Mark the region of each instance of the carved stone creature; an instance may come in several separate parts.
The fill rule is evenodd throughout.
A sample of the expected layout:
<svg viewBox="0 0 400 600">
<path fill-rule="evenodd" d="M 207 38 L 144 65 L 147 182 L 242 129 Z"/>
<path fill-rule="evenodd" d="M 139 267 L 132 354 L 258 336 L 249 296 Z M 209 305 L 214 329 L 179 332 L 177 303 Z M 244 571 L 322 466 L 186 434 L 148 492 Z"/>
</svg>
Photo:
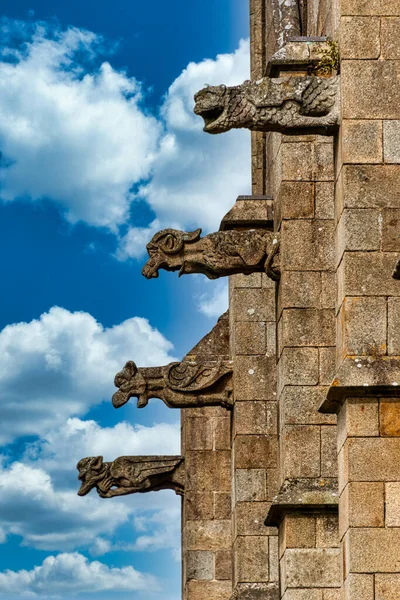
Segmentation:
<svg viewBox="0 0 400 600">
<path fill-rule="evenodd" d="M 393 273 L 393 278 L 398 279 L 400 280 L 400 259 L 399 259 L 396 264 Z"/>
<path fill-rule="evenodd" d="M 212 233 L 201 238 L 201 228 L 191 232 L 186 232 L 173 229 L 164 229 L 156 234 L 147 246 L 147 250 L 150 258 L 142 269 L 142 274 L 149 279 L 158 277 L 159 268 L 169 271 L 179 271 L 179 276 L 184 274 L 201 273 L 205 275 L 210 279 L 215 279 L 237 273 L 249 274 L 255 272 L 265 272 L 275 280 L 279 279 L 279 271 L 276 267 L 272 267 L 272 261 L 276 254 L 279 247 L 277 234 L 263 229 L 251 230 L 229 230 Z"/>
<path fill-rule="evenodd" d="M 115 377 L 114 385 L 120 389 L 113 396 L 112 401 L 115 408 L 119 408 L 133 397 L 138 397 L 138 409 L 146 406 L 150 398 L 160 398 L 169 408 L 182 408 L 219 405 L 229 409 L 232 405 L 232 361 L 221 361 L 196 362 L 188 361 L 172 363 L 163 367 L 138 368 L 133 361 L 127 362 L 125 366 Z"/>
<path fill-rule="evenodd" d="M 306 76 L 291 76 L 280 78 L 265 77 L 259 81 L 246 81 L 242 84 L 234 87 L 227 87 L 223 85 L 205 87 L 196 94 L 194 112 L 205 121 L 204 131 L 213 134 L 223 133 L 233 128 L 245 128 L 255 131 L 276 131 L 286 133 L 308 133 L 331 134 L 337 129 L 339 120 L 339 76 L 328 77 Z"/>
<path fill-rule="evenodd" d="M 100 497 L 107 498 L 124 495 L 167 489 L 172 489 L 179 495 L 183 495 L 184 487 L 184 458 L 179 456 L 127 456 L 119 457 L 115 461 L 103 463 L 103 456 L 82 458 L 77 465 L 79 473 L 78 479 L 82 482 L 78 495 L 85 496 L 95 487 Z"/>
</svg>

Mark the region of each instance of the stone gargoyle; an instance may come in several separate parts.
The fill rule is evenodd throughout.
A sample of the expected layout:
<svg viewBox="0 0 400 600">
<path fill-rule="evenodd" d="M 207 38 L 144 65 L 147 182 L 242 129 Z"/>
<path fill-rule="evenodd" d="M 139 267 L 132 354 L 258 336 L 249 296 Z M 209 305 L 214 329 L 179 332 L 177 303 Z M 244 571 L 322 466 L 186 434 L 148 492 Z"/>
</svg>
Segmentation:
<svg viewBox="0 0 400 600">
<path fill-rule="evenodd" d="M 120 389 L 113 396 L 112 401 L 115 408 L 119 408 L 133 397 L 138 397 L 137 407 L 142 408 L 146 406 L 150 398 L 160 398 L 169 408 L 186 408 L 204 406 L 222 406 L 229 409 L 232 405 L 232 361 L 219 361 L 203 361 L 199 362 L 187 361 L 172 363 L 162 367 L 154 367 L 138 368 L 133 361 L 128 361 L 123 369 L 115 377 L 114 385 Z"/>
<path fill-rule="evenodd" d="M 179 271 L 179 276 L 186 274 L 201 273 L 212 279 L 239 273 L 248 274 L 255 272 L 265 272 L 274 280 L 279 280 L 279 272 L 278 267 L 272 264 L 279 248 L 278 234 L 264 229 L 248 230 L 233 230 L 221 231 L 201 237 L 201 229 L 189 232 L 172 229 L 164 229 L 156 234 L 147 245 L 149 259 L 142 270 L 142 274 L 149 279 L 158 277 L 159 268 L 169 271 Z"/>
<path fill-rule="evenodd" d="M 184 467 L 184 458 L 179 456 L 122 456 L 111 462 L 103 462 L 103 456 L 82 458 L 78 463 L 77 467 L 79 474 L 78 478 L 82 483 L 77 495 L 85 496 L 95 487 L 100 497 L 106 498 L 137 493 L 143 493 L 151 491 L 158 491 L 164 489 L 172 489 L 179 495 L 183 495 L 185 474 Z"/>
<path fill-rule="evenodd" d="M 205 87 L 196 94 L 194 112 L 203 118 L 205 124 L 204 131 L 211 134 L 219 134 L 235 128 L 246 128 L 253 131 L 274 131 L 291 134 L 302 133 L 333 134 L 339 125 L 339 76 L 323 77 L 302 75 L 275 78 L 265 77 L 258 81 L 246 81 L 241 85 L 230 87 L 223 85 Z"/>
</svg>

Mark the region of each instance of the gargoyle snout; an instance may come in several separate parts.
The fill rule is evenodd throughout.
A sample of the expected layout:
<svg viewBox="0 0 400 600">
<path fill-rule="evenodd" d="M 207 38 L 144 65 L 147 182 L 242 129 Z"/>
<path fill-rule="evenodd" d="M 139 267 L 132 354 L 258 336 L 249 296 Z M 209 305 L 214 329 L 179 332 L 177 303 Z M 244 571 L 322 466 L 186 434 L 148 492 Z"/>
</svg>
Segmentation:
<svg viewBox="0 0 400 600">
<path fill-rule="evenodd" d="M 159 267 L 158 264 L 153 261 L 149 260 L 143 267 L 141 272 L 143 276 L 147 278 L 147 279 L 158 278 L 159 274 L 158 271 Z"/>
</svg>

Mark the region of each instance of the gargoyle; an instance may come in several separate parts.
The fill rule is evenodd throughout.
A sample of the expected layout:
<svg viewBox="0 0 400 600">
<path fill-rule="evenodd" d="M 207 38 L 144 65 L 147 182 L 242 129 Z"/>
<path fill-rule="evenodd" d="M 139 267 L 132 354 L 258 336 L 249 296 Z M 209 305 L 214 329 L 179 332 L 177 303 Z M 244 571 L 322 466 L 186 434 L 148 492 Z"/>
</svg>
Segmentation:
<svg viewBox="0 0 400 600">
<path fill-rule="evenodd" d="M 201 273 L 212 279 L 238 273 L 249 274 L 255 272 L 266 272 L 274 280 L 279 279 L 279 269 L 271 265 L 279 247 L 277 234 L 263 229 L 251 230 L 229 230 L 212 233 L 201 238 L 201 228 L 189 233 L 173 229 L 165 229 L 155 234 L 147 246 L 147 250 L 150 258 L 142 269 L 142 274 L 149 279 L 158 277 L 159 268 L 169 271 L 179 271 L 179 276 L 184 274 Z"/>
<path fill-rule="evenodd" d="M 246 81 L 242 84 L 234 87 L 228 87 L 223 85 L 205 87 L 196 94 L 194 112 L 203 118 L 205 124 L 204 131 L 213 134 L 222 133 L 234 128 L 245 128 L 255 131 L 276 131 L 289 134 L 304 133 L 331 134 L 337 129 L 339 121 L 339 76 L 328 77 L 308 76 L 303 75 L 275 78 L 265 77 L 259 81 Z"/>
<path fill-rule="evenodd" d="M 395 279 L 399 279 L 400 281 L 400 259 L 399 259 L 396 264 L 393 273 L 393 278 Z"/>
<path fill-rule="evenodd" d="M 82 482 L 78 495 L 83 497 L 96 487 L 99 496 L 103 498 L 109 498 L 117 496 L 167 489 L 172 489 L 179 495 L 183 495 L 184 487 L 184 458 L 179 456 L 122 456 L 111 462 L 103 462 L 103 456 L 82 458 L 77 465 L 79 473 L 78 479 Z"/>
<path fill-rule="evenodd" d="M 138 368 L 133 361 L 128 361 L 125 366 L 115 377 L 114 385 L 120 389 L 113 396 L 112 401 L 115 408 L 119 408 L 133 397 L 138 397 L 138 409 L 146 406 L 150 398 L 160 398 L 169 408 L 186 408 L 204 406 L 222 406 L 229 409 L 232 405 L 232 361 L 206 361 L 197 363 L 186 361 L 178 363 L 172 363 L 163 367 L 156 367 Z"/>
</svg>

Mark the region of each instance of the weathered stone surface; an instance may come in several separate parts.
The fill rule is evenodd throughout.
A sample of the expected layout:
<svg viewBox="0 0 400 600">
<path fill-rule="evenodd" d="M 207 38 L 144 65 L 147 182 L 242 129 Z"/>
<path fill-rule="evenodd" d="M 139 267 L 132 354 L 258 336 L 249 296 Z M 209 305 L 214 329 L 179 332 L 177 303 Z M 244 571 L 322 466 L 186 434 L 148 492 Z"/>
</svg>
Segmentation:
<svg viewBox="0 0 400 600">
<path fill-rule="evenodd" d="M 209 600 L 229 600 L 231 595 L 232 586 L 230 581 L 189 581 L 187 585 L 188 597 L 192 600 L 203 600 L 206 598 Z"/>
<path fill-rule="evenodd" d="M 397 600 L 400 596 L 400 574 L 391 574 L 387 575 L 377 574 L 375 577 L 375 600 Z"/>
<path fill-rule="evenodd" d="M 398 572 L 400 563 L 400 528 L 352 528 L 348 530 L 345 539 L 345 563 L 349 572 L 356 573 L 394 573 Z M 390 551 L 381 551 L 384 549 L 390 549 Z"/>
<path fill-rule="evenodd" d="M 400 50 L 398 41 L 400 36 L 400 18 L 383 18 L 381 21 L 381 33 L 382 55 L 385 60 L 400 60 Z"/>
<path fill-rule="evenodd" d="M 342 334 L 341 347 L 340 351 L 342 356 L 385 355 L 387 352 L 387 328 L 386 299 L 378 297 L 352 297 L 345 298 L 340 311 L 340 325 L 342 329 Z"/>
<path fill-rule="evenodd" d="M 279 590 L 276 583 L 268 583 L 259 582 L 255 583 L 238 583 L 235 588 L 230 600 L 279 600 Z"/>
<path fill-rule="evenodd" d="M 241 502 L 264 501 L 267 499 L 266 494 L 266 474 L 265 469 L 235 469 L 235 498 L 236 502 Z"/>
<path fill-rule="evenodd" d="M 340 572 L 340 549 L 317 548 L 303 549 L 287 549 L 284 556 L 286 581 L 282 584 L 288 587 L 298 588 L 317 587 L 321 588 L 340 587 L 341 583 Z"/>
<path fill-rule="evenodd" d="M 350 439 L 346 442 L 348 456 L 348 475 L 349 481 L 400 481 L 400 463 L 398 459 L 400 450 L 400 438 L 356 438 Z"/>
<path fill-rule="evenodd" d="M 345 581 L 344 586 L 344 591 L 346 595 L 346 600 L 374 600 L 374 576 L 365 574 L 356 574 L 350 573 Z"/>
<path fill-rule="evenodd" d="M 214 556 L 212 552 L 208 551 L 188 551 L 186 557 L 186 580 L 210 580 L 214 579 Z"/>
<path fill-rule="evenodd" d="M 389 298 L 388 303 L 388 355 L 395 355 L 399 356 L 400 354 L 400 298 Z"/>
<path fill-rule="evenodd" d="M 100 497 L 107 498 L 136 493 L 141 493 L 166 489 L 172 489 L 179 495 L 183 495 L 185 474 L 184 458 L 179 456 L 123 456 L 110 463 L 103 463 L 103 456 L 83 458 L 78 464 L 79 478 L 82 483 L 78 495 L 83 496 L 90 492 L 95 487 Z"/>
<path fill-rule="evenodd" d="M 318 181 L 315 186 L 315 219 L 334 219 L 334 186 L 333 182 L 326 182 Z"/>
<path fill-rule="evenodd" d="M 339 531 L 338 514 L 328 514 L 324 515 L 316 515 L 316 548 L 332 548 L 339 547 L 340 543 L 339 536 Z"/>
<path fill-rule="evenodd" d="M 400 400 L 390 400 L 381 399 L 379 407 L 380 423 L 380 435 L 384 437 L 400 437 Z"/>
<path fill-rule="evenodd" d="M 284 346 L 297 347 L 305 347 L 310 346 L 315 347 L 322 346 L 322 347 L 335 345 L 335 315 L 333 309 L 320 309 L 308 308 L 298 309 L 294 308 L 292 309 L 285 309 L 282 316 L 283 322 L 283 337 L 282 342 Z"/>
<path fill-rule="evenodd" d="M 343 17 L 341 21 L 341 59 L 375 59 L 379 57 L 380 53 L 380 19 L 377 17 Z"/>
<path fill-rule="evenodd" d="M 186 542 L 188 550 L 195 550 L 210 551 L 230 548 L 231 540 L 231 524 L 229 520 L 220 520 L 202 521 L 198 520 L 196 521 L 188 521 L 186 524 Z"/>
<path fill-rule="evenodd" d="M 253 356 L 240 355 L 235 357 L 234 364 L 234 377 L 235 401 L 266 400 L 272 401 L 276 399 L 276 362 L 275 357 L 270 357 L 253 355 Z M 240 344 L 238 346 L 240 351 Z"/>
<path fill-rule="evenodd" d="M 124 368 L 115 377 L 114 385 L 120 389 L 113 396 L 112 401 L 115 408 L 121 407 L 133 397 L 138 397 L 138 408 L 146 407 L 150 398 L 160 398 L 169 408 L 186 408 L 200 406 L 223 406 L 228 409 L 232 404 L 232 362 L 223 360 L 197 362 L 186 360 L 180 363 L 171 363 L 164 367 L 152 367 L 138 368 L 133 361 L 127 362 Z"/>
<path fill-rule="evenodd" d="M 390 482 L 385 484 L 385 523 L 386 527 L 400 527 L 400 482 Z"/>
<path fill-rule="evenodd" d="M 288 385 L 297 385 L 301 386 L 314 385 L 318 385 L 319 375 L 318 348 L 285 348 L 282 354 L 279 366 L 281 373 L 281 384 Z"/>
<path fill-rule="evenodd" d="M 386 15 L 389 16 L 394 15 L 398 16 L 400 13 L 400 8 L 398 4 L 398 0 L 342 0 L 341 9 L 343 15 L 373 15 L 382 16 Z"/>
<path fill-rule="evenodd" d="M 286 478 L 298 478 L 307 477 L 314 478 L 319 477 L 321 468 L 320 459 L 320 432 L 318 428 L 314 426 L 289 426 L 287 425 L 283 428 L 280 440 L 281 446 L 281 469 L 282 475 Z"/>
<path fill-rule="evenodd" d="M 282 556 L 287 548 L 315 548 L 316 544 L 316 519 L 314 515 L 294 514 L 287 514 L 284 518 L 279 530 L 280 555 Z"/>
<path fill-rule="evenodd" d="M 287 386 L 282 393 L 281 398 L 280 416 L 281 426 L 285 424 L 290 425 L 302 424 L 307 425 L 335 424 L 336 420 L 336 416 L 321 414 L 318 410 L 320 405 L 326 397 L 327 391 L 327 387 L 321 386 Z"/>
<path fill-rule="evenodd" d="M 398 191 L 400 188 L 400 165 L 344 165 L 342 170 L 343 174 L 343 196 L 345 208 L 400 208 L 400 194 Z"/>
<path fill-rule="evenodd" d="M 264 435 L 237 435 L 234 442 L 234 455 L 235 467 L 239 469 L 253 468 L 257 469 L 262 468 L 275 467 L 277 463 L 277 443 L 276 436 L 269 437 Z"/>
<path fill-rule="evenodd" d="M 199 450 L 197 451 L 191 451 L 186 458 L 187 473 L 186 482 L 186 489 L 199 491 L 204 490 L 210 490 L 230 493 L 231 489 L 230 471 L 231 463 L 231 452 L 227 450 L 221 450 L 212 452 Z"/>
<path fill-rule="evenodd" d="M 267 347 L 267 338 L 266 323 L 262 321 L 257 322 L 237 322 L 234 326 L 235 333 L 234 334 L 234 349 L 236 355 L 262 355 L 266 353 Z"/>
<path fill-rule="evenodd" d="M 367 399 L 359 398 L 348 398 L 345 405 L 338 415 L 338 444 L 339 448 L 343 445 L 347 437 L 377 437 L 379 434 L 379 409 L 377 399 L 371 398 Z"/>
<path fill-rule="evenodd" d="M 142 269 L 142 274 L 148 279 L 157 278 L 159 269 L 164 269 L 168 271 L 179 271 L 179 276 L 186 274 L 201 273 L 205 275 L 210 279 L 215 279 L 237 273 L 248 274 L 256 272 L 266 272 L 275 279 L 279 279 L 279 269 L 272 266 L 272 261 L 279 248 L 277 235 L 265 229 L 259 229 L 250 231 L 234 230 L 221 231 L 207 235 L 201 238 L 201 229 L 192 232 L 188 232 L 172 229 L 164 229 L 156 234 L 146 246 L 150 258 Z"/>
<path fill-rule="evenodd" d="M 215 553 L 215 579 L 220 580 L 227 580 L 231 581 L 232 577 L 232 553 L 231 548 L 227 550 L 217 550 Z"/>
<path fill-rule="evenodd" d="M 388 121 L 384 121 L 383 126 L 383 136 L 384 158 L 385 163 L 400 163 L 400 120 L 392 120 Z"/>
<path fill-rule="evenodd" d="M 393 251 L 397 252 L 400 251 L 400 209 L 386 209 L 382 211 L 383 220 L 382 225 L 382 250 L 391 252 Z"/>
<path fill-rule="evenodd" d="M 283 219 L 313 218 L 314 214 L 314 184 L 310 182 L 294 181 L 283 181 L 279 191 L 277 202 L 280 206 L 280 212 Z"/>
<path fill-rule="evenodd" d="M 235 536 L 264 536 L 271 535 L 272 530 L 264 525 L 265 516 L 269 509 L 271 503 L 263 502 L 240 502 L 236 505 L 234 522 L 235 532 Z M 275 534 L 277 534 L 277 530 L 275 530 Z"/>
<path fill-rule="evenodd" d="M 282 271 L 286 270 L 303 271 L 313 271 L 334 270 L 335 257 L 334 240 L 334 226 L 332 222 L 328 220 L 294 220 L 283 222 L 282 227 L 280 257 L 281 267 Z"/>
<path fill-rule="evenodd" d="M 270 320 L 271 316 L 274 312 L 275 302 L 275 290 L 262 288 L 260 289 L 238 289 L 234 290 L 233 297 L 231 303 L 231 310 L 233 310 L 235 315 L 235 319 L 237 322 L 242 321 L 248 322 L 253 321 L 265 321 Z"/>
<path fill-rule="evenodd" d="M 307 271 L 283 271 L 279 287 L 278 308 L 278 315 L 283 309 L 290 308 L 319 308 L 321 305 L 321 275 L 319 272 Z"/>
<path fill-rule="evenodd" d="M 255 582 L 269 582 L 269 569 L 268 554 L 269 550 L 268 537 L 262 536 L 239 536 L 234 545 L 234 563 L 235 583 L 239 582 L 243 582 L 248 579 Z"/>
<path fill-rule="evenodd" d="M 275 435 L 277 428 L 277 402 L 251 401 L 244 401 L 246 402 L 237 401 L 235 405 L 234 430 L 235 435 L 239 434 L 252 435 L 262 434 L 265 435 Z"/>
<path fill-rule="evenodd" d="M 349 527 L 383 527 L 385 520 L 385 494 L 384 483 L 380 482 L 351 482 L 346 487 L 341 495 L 339 503 L 340 527 L 340 532 L 341 538 L 346 533 Z"/>
</svg>

